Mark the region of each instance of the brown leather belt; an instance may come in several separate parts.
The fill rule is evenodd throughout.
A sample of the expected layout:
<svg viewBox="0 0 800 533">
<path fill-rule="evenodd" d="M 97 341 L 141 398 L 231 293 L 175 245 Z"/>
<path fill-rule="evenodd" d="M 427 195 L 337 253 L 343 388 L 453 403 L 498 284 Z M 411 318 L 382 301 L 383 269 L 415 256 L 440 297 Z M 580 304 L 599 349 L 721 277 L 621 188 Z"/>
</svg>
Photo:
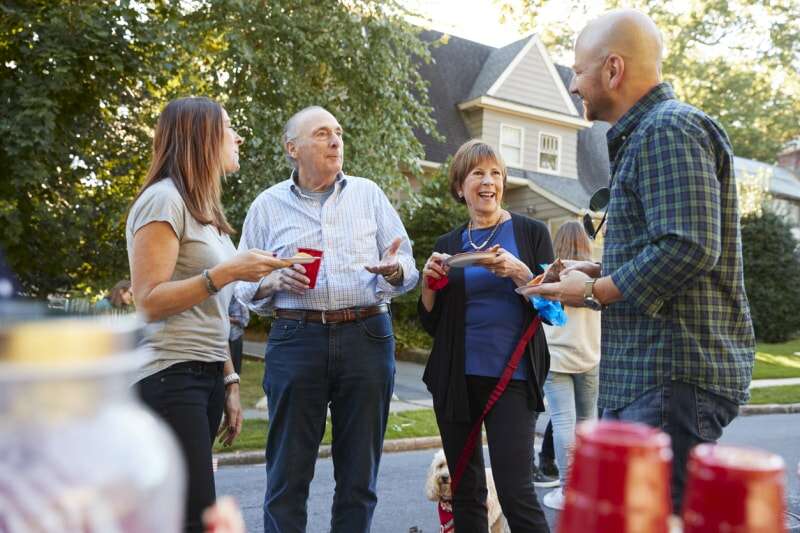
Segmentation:
<svg viewBox="0 0 800 533">
<path fill-rule="evenodd" d="M 360 318 L 366 318 L 388 312 L 388 304 L 381 304 L 377 306 L 345 308 L 345 309 L 325 311 L 319 311 L 295 309 L 276 309 L 273 314 L 274 318 L 279 318 L 302 321 L 315 322 L 326 324 L 350 322 Z"/>
</svg>

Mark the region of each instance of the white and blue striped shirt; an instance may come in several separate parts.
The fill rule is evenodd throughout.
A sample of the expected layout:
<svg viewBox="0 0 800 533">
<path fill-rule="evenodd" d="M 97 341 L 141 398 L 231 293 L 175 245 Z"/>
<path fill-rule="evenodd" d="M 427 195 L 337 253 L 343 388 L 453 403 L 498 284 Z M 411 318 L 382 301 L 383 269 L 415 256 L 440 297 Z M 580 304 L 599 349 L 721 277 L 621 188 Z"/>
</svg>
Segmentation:
<svg viewBox="0 0 800 533">
<path fill-rule="evenodd" d="M 262 299 L 253 300 L 261 282 L 239 282 L 235 288 L 237 298 L 259 314 L 267 314 L 274 309 L 333 310 L 359 306 L 370 306 L 389 302 L 391 298 L 413 289 L 419 278 L 407 233 L 398 215 L 381 189 L 369 179 L 338 174 L 332 193 L 321 206 L 319 199 L 303 193 L 295 182 L 292 177 L 263 191 L 251 205 L 244 223 L 239 247 L 240 251 L 256 248 L 277 253 L 278 258 L 293 256 L 299 247 L 323 250 L 323 256 L 315 287 L 300 295 L 282 291 Z M 363 267 L 376 265 L 396 237 L 404 238 L 397 255 L 405 275 L 401 286 L 392 286 L 381 276 L 370 273 Z"/>
</svg>

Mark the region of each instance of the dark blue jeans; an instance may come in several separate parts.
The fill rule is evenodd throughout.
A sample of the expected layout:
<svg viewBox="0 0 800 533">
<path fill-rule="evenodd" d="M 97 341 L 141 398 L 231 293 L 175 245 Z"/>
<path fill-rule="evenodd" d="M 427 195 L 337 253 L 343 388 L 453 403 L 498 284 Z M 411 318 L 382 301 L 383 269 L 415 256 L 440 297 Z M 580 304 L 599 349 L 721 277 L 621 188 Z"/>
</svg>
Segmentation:
<svg viewBox="0 0 800 533">
<path fill-rule="evenodd" d="M 727 399 L 696 386 L 677 381 L 673 381 L 652 389 L 621 409 L 603 411 L 603 419 L 607 419 L 640 422 L 661 429 L 671 437 L 673 455 L 671 487 L 674 513 L 679 515 L 686 479 L 686 467 L 690 450 L 697 444 L 715 442 L 721 437 L 723 429 L 738 415 L 738 405 Z"/>
<path fill-rule="evenodd" d="M 264 389 L 268 399 L 270 426 L 266 443 L 267 483 L 264 507 L 264 533 L 289 533 L 305 531 L 307 516 L 307 499 L 329 406 L 332 425 L 332 456 L 336 483 L 332 509 L 331 531 L 335 533 L 368 532 L 377 500 L 376 481 L 394 382 L 394 339 L 390 315 L 382 314 L 351 322 L 331 324 L 278 319 L 272 323 L 265 358 Z"/>
</svg>

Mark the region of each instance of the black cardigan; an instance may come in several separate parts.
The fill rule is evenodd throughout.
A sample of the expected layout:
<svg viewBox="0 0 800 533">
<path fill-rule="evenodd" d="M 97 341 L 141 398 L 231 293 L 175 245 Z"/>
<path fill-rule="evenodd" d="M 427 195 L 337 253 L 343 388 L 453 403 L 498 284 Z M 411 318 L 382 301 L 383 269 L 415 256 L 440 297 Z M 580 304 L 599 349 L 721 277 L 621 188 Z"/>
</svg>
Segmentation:
<svg viewBox="0 0 800 533">
<path fill-rule="evenodd" d="M 466 297 L 463 268 L 450 269 L 448 285 L 437 293 L 433 309 L 429 313 L 422 304 L 421 299 L 418 303 L 418 313 L 424 329 L 434 338 L 433 347 L 424 372 L 423 380 L 433 397 L 434 406 L 451 422 L 468 422 L 470 418 L 465 375 L 465 331 Z M 540 265 L 553 262 L 553 251 L 548 229 L 543 223 L 517 214 L 512 214 L 512 222 L 516 244 L 522 261 L 536 274 L 543 272 Z M 532 404 L 538 412 L 544 411 L 542 386 L 549 370 L 550 357 L 543 329 L 541 325 L 526 350 L 530 360 L 532 372 L 528 379 Z M 453 255 L 462 251 L 462 237 L 466 223 L 438 238 L 434 251 Z M 520 295 L 519 304 L 524 314 L 526 327 L 537 313 L 528 300 Z"/>
</svg>

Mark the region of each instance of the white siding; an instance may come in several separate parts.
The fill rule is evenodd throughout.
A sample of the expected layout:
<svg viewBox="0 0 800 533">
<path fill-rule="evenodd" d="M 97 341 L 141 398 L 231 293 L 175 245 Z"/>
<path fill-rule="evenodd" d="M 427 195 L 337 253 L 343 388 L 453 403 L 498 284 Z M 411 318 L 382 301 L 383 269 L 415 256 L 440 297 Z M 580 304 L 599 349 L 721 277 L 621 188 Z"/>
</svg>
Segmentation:
<svg viewBox="0 0 800 533">
<path fill-rule="evenodd" d="M 557 84 L 562 84 L 561 78 L 553 79 L 543 57 L 536 46 L 532 46 L 521 60 L 502 83 L 494 95 L 499 98 L 516 102 L 561 113 L 572 114 L 572 110 L 567 105 Z"/>
<path fill-rule="evenodd" d="M 559 164 L 560 169 L 558 175 L 577 179 L 577 133 L 574 129 L 563 127 L 493 110 L 483 110 L 482 139 L 499 151 L 500 124 L 504 124 L 524 128 L 523 169 L 537 171 L 538 166 L 539 132 L 552 134 L 561 137 L 561 160 Z"/>
</svg>

